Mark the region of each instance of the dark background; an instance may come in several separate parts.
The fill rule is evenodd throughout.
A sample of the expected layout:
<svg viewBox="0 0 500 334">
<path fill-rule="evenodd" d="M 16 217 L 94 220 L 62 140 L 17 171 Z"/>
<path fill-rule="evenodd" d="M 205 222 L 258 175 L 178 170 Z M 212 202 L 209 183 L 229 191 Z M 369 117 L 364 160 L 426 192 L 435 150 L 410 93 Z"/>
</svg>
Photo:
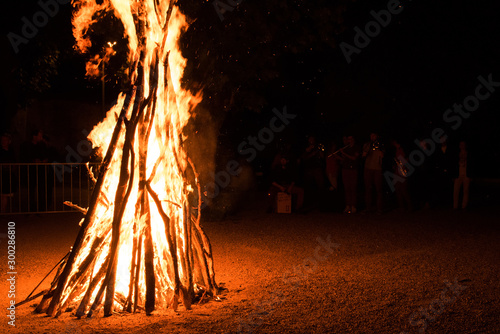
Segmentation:
<svg viewBox="0 0 500 334">
<path fill-rule="evenodd" d="M 408 150 L 414 149 L 413 139 L 429 136 L 433 128 L 442 127 L 446 129 L 452 143 L 465 138 L 477 156 L 479 177 L 497 177 L 500 160 L 499 108 L 500 102 L 499 91 L 493 94 L 455 131 L 445 126 L 442 120 L 444 111 L 474 92 L 479 74 L 486 77 L 491 73 L 494 81 L 500 81 L 500 60 L 498 6 L 494 1 L 435 2 L 427 1 L 402 1 L 403 9 L 359 54 L 352 55 L 352 62 L 348 65 L 339 47 L 341 41 L 353 45 L 354 27 L 363 28 L 372 18 L 369 11 L 386 9 L 388 1 L 243 1 L 232 11 L 224 13 L 224 21 L 220 20 L 211 2 L 180 3 L 181 8 L 193 21 L 181 42 L 188 65 L 185 76 L 186 87 L 203 90 L 204 100 L 200 108 L 209 114 L 218 133 L 216 162 L 238 157 L 237 146 L 249 135 L 255 135 L 273 118 L 272 109 L 287 106 L 288 111 L 299 116 L 251 163 L 254 169 L 266 169 L 278 148 L 288 141 L 298 152 L 305 144 L 307 134 L 316 134 L 325 144 L 349 132 L 355 134 L 359 142 L 367 141 L 370 130 L 378 130 L 386 141 L 393 137 L 401 138 Z M 110 15 L 104 15 L 91 31 L 94 44 L 89 54 L 81 55 L 74 50 L 71 26 L 71 4 L 61 5 L 57 14 L 16 54 L 7 39 L 8 32 L 20 34 L 23 15 L 30 19 L 40 8 L 35 0 L 5 3 L 1 23 L 1 131 L 12 132 L 15 145 L 25 140 L 33 128 L 43 128 L 64 159 L 66 145 L 74 146 L 82 138 L 81 129 L 89 129 L 102 118 L 101 80 L 85 78 L 85 63 L 92 55 L 100 52 L 107 41 L 117 41 L 116 53 L 106 68 L 106 108 L 110 107 L 126 81 L 125 44 L 120 23 Z"/>
</svg>

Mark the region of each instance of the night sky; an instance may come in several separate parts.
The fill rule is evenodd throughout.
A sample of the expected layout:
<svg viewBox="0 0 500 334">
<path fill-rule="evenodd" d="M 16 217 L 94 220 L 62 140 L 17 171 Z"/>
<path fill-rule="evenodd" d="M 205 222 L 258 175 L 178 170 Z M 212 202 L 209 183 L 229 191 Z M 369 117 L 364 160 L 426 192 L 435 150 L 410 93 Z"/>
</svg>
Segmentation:
<svg viewBox="0 0 500 334">
<path fill-rule="evenodd" d="M 500 61 L 498 6 L 495 1 L 439 2 L 411 0 L 403 1 L 387 25 L 374 34 L 367 45 L 351 55 L 349 64 L 340 47 L 343 42 L 355 47 L 356 27 L 363 31 L 367 23 L 374 20 L 371 11 L 385 10 L 393 1 L 255 1 L 243 0 L 233 11 L 224 12 L 222 22 L 211 1 L 195 3 L 180 2 L 181 9 L 194 20 L 181 42 L 188 62 L 185 78 L 186 86 L 194 89 L 202 88 L 204 93 L 203 105 L 221 126 L 218 146 L 237 155 L 237 145 L 249 135 L 255 134 L 270 122 L 273 108 L 283 109 L 299 116 L 263 152 L 262 159 L 272 155 L 285 140 L 300 148 L 308 134 L 315 134 L 325 143 L 338 140 L 347 133 L 354 133 L 360 142 L 366 141 L 371 130 L 379 131 L 385 140 L 398 136 L 410 150 L 414 139 L 428 136 L 435 127 L 446 129 L 452 143 L 460 139 L 468 140 L 482 165 L 481 176 L 498 177 L 500 134 L 497 130 L 500 119 L 500 87 L 487 98 L 455 130 L 442 120 L 446 110 L 474 93 L 481 76 L 500 82 Z M 5 3 L 1 21 L 2 49 L 2 115 L 1 130 L 26 135 L 34 125 L 29 123 L 23 131 L 13 130 L 11 122 L 17 111 L 39 100 L 69 99 L 79 103 L 102 104 L 100 79 L 85 79 L 85 62 L 91 55 L 79 55 L 74 51 L 70 20 L 72 7 L 68 4 L 60 5 L 59 9 L 28 43 L 20 46 L 17 54 L 6 36 L 10 32 L 21 34 L 24 16 L 30 19 L 41 7 L 36 1 Z M 123 85 L 124 51 L 127 43 L 121 37 L 121 26 L 111 17 L 107 17 L 93 30 L 96 52 L 108 40 L 117 41 L 117 55 L 110 61 L 106 86 L 106 102 L 111 104 Z M 57 115 L 66 119 L 72 132 L 79 127 L 71 110 L 56 110 Z M 99 120 L 100 114 L 88 116 Z"/>
</svg>

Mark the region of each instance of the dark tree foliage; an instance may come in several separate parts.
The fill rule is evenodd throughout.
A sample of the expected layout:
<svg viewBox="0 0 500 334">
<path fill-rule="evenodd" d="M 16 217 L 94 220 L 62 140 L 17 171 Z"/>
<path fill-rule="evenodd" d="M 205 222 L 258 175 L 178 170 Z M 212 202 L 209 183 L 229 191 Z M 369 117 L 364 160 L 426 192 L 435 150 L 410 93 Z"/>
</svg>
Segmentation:
<svg viewBox="0 0 500 334">
<path fill-rule="evenodd" d="M 294 83 L 303 73 L 297 68 L 313 54 L 317 55 L 336 46 L 336 36 L 344 29 L 342 16 L 350 0 L 332 1 L 321 0 L 307 1 L 303 0 L 287 1 L 240 1 L 236 7 L 233 1 L 222 0 L 199 3 L 181 2 L 180 7 L 193 21 L 183 40 L 185 55 L 189 61 L 185 77 L 189 79 L 192 85 L 201 85 L 206 97 L 205 101 L 224 110 L 233 108 L 259 111 L 274 98 L 268 93 L 285 95 L 292 92 Z M 308 77 L 314 76 L 315 68 L 308 68 Z M 318 69 L 323 64 L 317 63 Z"/>
<path fill-rule="evenodd" d="M 53 17 L 48 18 L 45 24 L 39 27 L 35 27 L 35 32 L 30 28 L 31 35 L 26 36 L 25 32 L 26 20 L 33 25 L 33 16 L 40 12 L 44 12 L 37 2 L 31 1 L 21 3 L 13 2 L 8 4 L 8 10 L 3 11 L 1 31 L 3 36 L 2 43 L 3 50 L 2 55 L 2 64 L 8 70 L 3 79 L 4 89 L 12 92 L 9 97 L 14 106 L 23 107 L 28 104 L 34 99 L 42 97 L 53 87 L 54 82 L 60 74 L 61 60 L 67 58 L 69 52 L 64 48 L 69 45 L 71 32 L 65 31 L 65 23 L 69 20 L 70 6 L 61 6 Z M 12 39 L 21 42 L 15 43 L 10 42 L 14 33 L 19 39 Z"/>
<path fill-rule="evenodd" d="M 185 76 L 186 87 L 192 89 L 203 89 L 204 103 L 217 119 L 223 119 L 227 111 L 253 110 L 259 112 L 263 107 L 303 89 L 321 70 L 326 60 L 319 61 L 319 55 L 337 46 L 336 36 L 344 30 L 343 14 L 351 0 L 312 0 L 240 1 L 220 0 L 215 7 L 213 1 L 178 1 L 178 5 L 190 20 L 190 27 L 181 40 L 184 55 L 188 60 Z M 61 5 L 59 12 L 25 45 L 21 45 L 19 54 L 15 54 L 10 49 L 6 62 L 12 64 L 11 76 L 17 92 L 17 106 L 22 106 L 32 100 L 62 93 L 73 98 L 100 100 L 101 77 L 90 78 L 85 76 L 85 62 L 97 54 L 102 54 L 108 42 L 115 42 L 116 53 L 106 65 L 106 100 L 112 102 L 128 81 L 127 44 L 120 21 L 114 17 L 112 12 L 102 13 L 88 33 L 93 43 L 89 53 L 82 55 L 75 51 L 71 27 L 71 5 Z M 40 9 L 35 1 L 29 4 L 11 4 L 11 15 L 3 23 L 3 32 L 14 31 L 20 33 L 22 16 L 30 17 Z M 315 63 L 317 68 L 311 67 Z"/>
<path fill-rule="evenodd" d="M 239 6 L 234 2 L 223 2 L 222 6 L 233 9 L 224 11 L 219 2 L 211 1 L 199 2 L 181 1 L 177 3 L 190 21 L 190 26 L 181 41 L 184 55 L 188 60 L 185 76 L 186 87 L 192 89 L 202 89 L 204 93 L 204 103 L 223 117 L 225 112 L 233 108 L 259 111 L 276 96 L 269 96 L 272 90 L 274 95 L 293 93 L 293 85 L 304 73 L 296 68 L 325 51 L 335 47 L 336 43 L 335 36 L 344 30 L 343 14 L 351 0 L 328 1 L 324 0 L 307 1 L 303 0 L 290 1 L 280 0 L 268 2 L 240 1 Z M 112 13 L 101 13 L 98 22 L 91 27 L 89 33 L 94 44 L 88 53 L 87 58 L 100 53 L 109 41 L 116 41 L 116 55 L 111 58 L 106 72 L 114 77 L 110 80 L 119 89 L 127 79 L 126 62 L 127 43 L 123 36 L 123 28 L 118 20 L 113 17 Z M 311 77 L 311 70 L 308 66 L 306 76 Z M 318 71 L 324 63 L 318 62 Z"/>
<path fill-rule="evenodd" d="M 35 40 L 28 57 L 22 57 L 18 66 L 13 69 L 14 74 L 17 79 L 17 84 L 20 90 L 20 104 L 29 103 L 29 100 L 36 98 L 51 88 L 53 79 L 60 73 L 58 69 L 60 58 L 60 52 L 59 47 L 53 44 L 43 44 Z"/>
</svg>

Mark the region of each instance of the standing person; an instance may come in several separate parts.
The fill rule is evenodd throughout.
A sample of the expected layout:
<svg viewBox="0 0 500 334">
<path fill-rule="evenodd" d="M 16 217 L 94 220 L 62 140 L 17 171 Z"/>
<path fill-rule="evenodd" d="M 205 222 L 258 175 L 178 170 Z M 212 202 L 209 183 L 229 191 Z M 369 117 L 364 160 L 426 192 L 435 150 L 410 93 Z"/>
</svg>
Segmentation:
<svg viewBox="0 0 500 334">
<path fill-rule="evenodd" d="M 374 211 L 373 206 L 373 189 L 375 189 L 376 195 L 376 210 L 379 215 L 383 212 L 382 165 L 384 155 L 385 151 L 379 140 L 379 134 L 373 131 L 370 135 L 370 141 L 364 144 L 362 157 L 365 159 L 364 170 L 365 196 L 366 212 Z"/>
<path fill-rule="evenodd" d="M 1 184 L 1 201 L 0 212 L 4 213 L 8 211 L 8 201 L 9 197 L 12 197 L 16 189 L 17 182 L 15 182 L 14 173 L 13 167 L 9 164 L 15 162 L 15 157 L 14 153 L 11 148 L 11 137 L 9 133 L 4 133 L 1 138 L 0 156 L 0 160 L 1 178 L 0 182 Z"/>
<path fill-rule="evenodd" d="M 357 190 L 358 168 L 359 163 L 360 149 L 358 145 L 357 145 L 353 136 L 349 135 L 347 139 L 348 146 L 344 148 L 340 151 L 342 159 L 342 179 L 344 184 L 345 194 L 345 198 L 346 206 L 343 213 L 356 213 L 357 211 L 356 204 L 357 206 Z"/>
<path fill-rule="evenodd" d="M 318 144 L 315 136 L 308 136 L 308 145 L 301 156 L 301 162 L 304 174 L 304 185 L 306 193 L 306 199 L 307 203 L 311 204 L 310 201 L 314 204 L 318 203 L 321 194 L 324 189 L 324 152 L 321 145 Z"/>
<path fill-rule="evenodd" d="M 460 190 L 463 189 L 463 194 L 461 206 L 462 209 L 467 209 L 469 197 L 470 175 L 469 153 L 465 141 L 461 141 L 459 144 L 459 152 L 454 165 L 453 172 L 454 181 L 453 202 L 453 207 L 456 211 L 459 207 Z"/>
<path fill-rule="evenodd" d="M 335 142 L 331 142 L 326 159 L 326 174 L 328 179 L 330 183 L 329 191 L 334 191 L 338 190 L 338 180 L 340 169 L 340 163 L 341 159 L 337 152 L 337 146 Z"/>
<path fill-rule="evenodd" d="M 433 203 L 438 205 L 449 206 L 450 204 L 449 198 L 452 192 L 453 182 L 451 174 L 451 169 L 453 162 L 453 156 L 455 155 L 451 150 L 448 144 L 447 136 L 441 136 L 439 148 L 436 150 L 435 159 L 435 185 L 433 191 Z"/>
<path fill-rule="evenodd" d="M 404 151 L 401 145 L 396 139 L 392 140 L 392 144 L 396 150 L 395 152 L 394 161 L 395 161 L 394 168 L 396 174 L 405 180 L 401 182 L 396 182 L 394 186 L 398 202 L 399 208 L 403 210 L 413 211 L 413 207 L 410 194 L 408 188 L 408 170 L 404 163 L 407 159 Z"/>
</svg>

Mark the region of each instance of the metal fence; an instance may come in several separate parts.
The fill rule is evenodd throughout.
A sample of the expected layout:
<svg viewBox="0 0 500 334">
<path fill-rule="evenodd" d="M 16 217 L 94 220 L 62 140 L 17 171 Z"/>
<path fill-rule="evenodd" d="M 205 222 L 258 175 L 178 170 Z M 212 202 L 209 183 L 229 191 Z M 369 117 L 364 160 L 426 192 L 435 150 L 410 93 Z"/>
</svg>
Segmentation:
<svg viewBox="0 0 500 334">
<path fill-rule="evenodd" d="M 11 164 L 0 164 L 0 179 L 1 201 L 0 214 L 52 213 L 76 211 L 63 203 L 67 201 L 84 208 L 88 207 L 90 198 L 94 183 L 89 175 L 88 167 L 96 174 L 99 163 L 88 164 L 82 163 L 15 163 Z"/>
</svg>

